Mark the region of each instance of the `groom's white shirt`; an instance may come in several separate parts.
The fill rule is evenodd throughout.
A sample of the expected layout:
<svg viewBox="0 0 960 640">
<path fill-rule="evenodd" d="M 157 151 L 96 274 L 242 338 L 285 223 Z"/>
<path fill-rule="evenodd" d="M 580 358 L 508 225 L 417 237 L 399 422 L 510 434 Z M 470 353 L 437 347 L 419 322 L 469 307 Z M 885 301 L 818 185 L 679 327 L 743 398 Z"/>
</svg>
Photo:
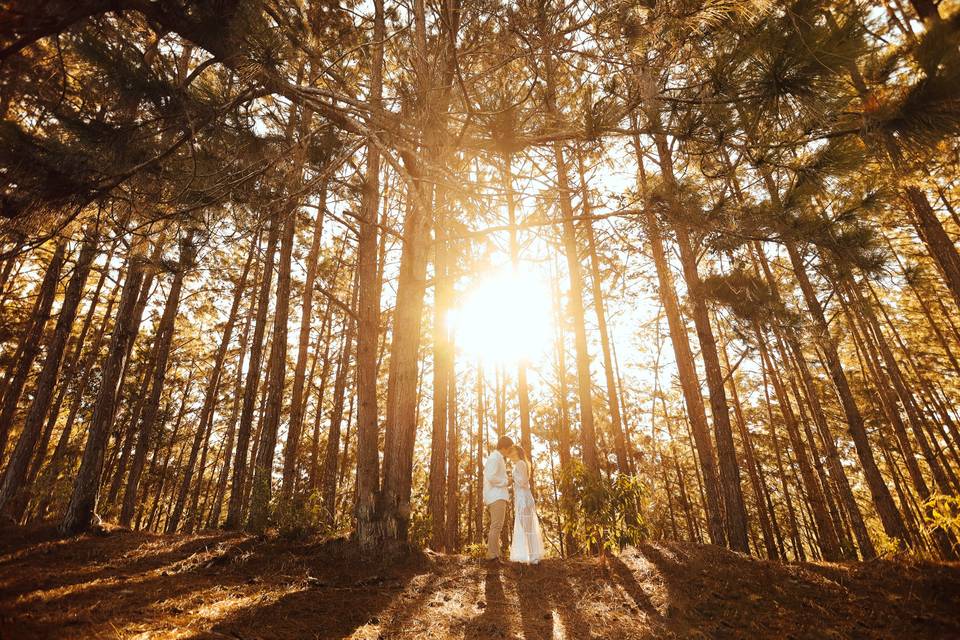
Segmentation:
<svg viewBox="0 0 960 640">
<path fill-rule="evenodd" d="M 509 500 L 509 492 L 508 488 L 509 484 L 507 473 L 506 464 L 502 454 L 498 451 L 494 451 L 487 459 L 485 463 L 483 483 L 483 498 L 486 506 L 498 500 Z"/>
</svg>

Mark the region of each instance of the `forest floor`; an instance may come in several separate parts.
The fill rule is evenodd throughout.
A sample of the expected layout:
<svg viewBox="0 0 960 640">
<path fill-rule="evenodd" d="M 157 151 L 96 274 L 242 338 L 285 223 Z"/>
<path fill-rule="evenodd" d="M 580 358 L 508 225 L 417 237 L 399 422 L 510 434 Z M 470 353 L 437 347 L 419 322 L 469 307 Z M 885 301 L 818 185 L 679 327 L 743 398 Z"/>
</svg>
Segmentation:
<svg viewBox="0 0 960 640">
<path fill-rule="evenodd" d="M 625 638 L 960 638 L 960 565 L 898 560 L 843 564 L 795 563 L 781 564 L 750 558 L 711 546 L 674 543 L 645 544 L 612 559 L 549 559 L 534 567 L 487 566 L 467 557 L 421 554 L 387 567 L 360 561 L 346 543 L 255 538 L 220 532 L 175 537 L 125 531 L 60 540 L 52 527 L 0 529 L 0 640 L 69 638 L 233 640 L 324 638 Z"/>
</svg>

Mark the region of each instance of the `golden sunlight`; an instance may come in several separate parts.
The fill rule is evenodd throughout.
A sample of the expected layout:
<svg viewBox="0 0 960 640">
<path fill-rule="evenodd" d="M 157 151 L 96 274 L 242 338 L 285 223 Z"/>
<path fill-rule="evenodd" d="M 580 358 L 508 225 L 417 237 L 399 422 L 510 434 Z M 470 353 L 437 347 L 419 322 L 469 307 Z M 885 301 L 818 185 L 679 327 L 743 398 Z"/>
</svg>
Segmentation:
<svg viewBox="0 0 960 640">
<path fill-rule="evenodd" d="M 529 273 L 507 268 L 492 272 L 483 277 L 468 290 L 462 304 L 451 312 L 448 319 L 454 332 L 457 345 L 469 356 L 492 362 L 509 363 L 521 360 L 537 360 L 550 347 L 552 336 L 552 301 L 547 284 Z"/>
</svg>

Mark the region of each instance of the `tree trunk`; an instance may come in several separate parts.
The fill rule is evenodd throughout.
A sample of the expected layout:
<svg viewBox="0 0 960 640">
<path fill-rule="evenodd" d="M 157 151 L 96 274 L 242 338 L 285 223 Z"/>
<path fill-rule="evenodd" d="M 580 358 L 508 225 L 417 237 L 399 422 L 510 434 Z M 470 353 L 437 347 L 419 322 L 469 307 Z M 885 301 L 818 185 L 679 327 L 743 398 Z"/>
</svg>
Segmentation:
<svg viewBox="0 0 960 640">
<path fill-rule="evenodd" d="M 744 507 L 736 449 L 734 443 L 717 348 L 705 301 L 702 294 L 696 254 L 690 238 L 687 226 L 682 222 L 684 215 L 678 197 L 672 155 L 665 135 L 662 130 L 659 113 L 653 113 L 650 117 L 655 129 L 653 137 L 657 151 L 662 174 L 667 189 L 673 220 L 672 225 L 680 252 L 681 263 L 691 305 L 692 316 L 698 337 L 706 376 L 715 435 L 728 543 L 730 548 L 749 554 L 746 511 Z"/>
<path fill-rule="evenodd" d="M 377 232 L 378 210 L 380 195 L 379 177 L 380 167 L 380 152 L 375 142 L 367 143 L 366 172 L 360 210 L 358 249 L 358 306 L 357 385 L 358 403 L 357 432 L 357 478 L 356 501 L 357 535 L 361 548 L 367 552 L 374 551 L 378 541 L 376 510 L 379 488 L 379 459 L 378 455 L 379 427 L 377 391 L 377 356 L 379 335 L 380 297 Z M 382 85 L 385 33 L 384 0 L 374 0 L 374 28 L 370 52 L 371 62 L 368 100 L 372 109 L 379 110 L 382 106 Z"/>
<path fill-rule="evenodd" d="M 275 255 L 279 234 L 281 220 L 275 219 L 270 222 L 261 283 L 257 301 L 257 309 L 253 340 L 250 350 L 250 356 L 244 388 L 242 409 L 237 431 L 236 453 L 227 517 L 223 527 L 229 529 L 240 528 L 243 515 L 246 490 L 247 458 L 250 445 L 251 430 L 261 374 L 261 364 Z"/>
<path fill-rule="evenodd" d="M 207 385 L 201 410 L 181 484 L 178 491 L 174 506 L 166 523 L 166 533 L 173 533 L 177 530 L 185 508 L 199 451 L 208 439 L 213 420 L 224 363 L 231 339 L 250 268 L 259 242 L 259 231 L 254 236 L 240 277 L 235 286 L 234 294 L 230 309 Z M 196 497 L 186 527 L 187 532 L 191 532 L 196 518 Z M 201 460 L 197 485 L 198 491 L 201 484 L 204 462 Z"/>
<path fill-rule="evenodd" d="M 448 412 L 447 423 L 447 443 L 446 512 L 446 526 L 445 547 L 448 553 L 458 553 L 460 545 L 459 532 L 460 512 L 459 475 L 460 453 L 460 435 L 457 420 L 457 385 L 455 365 L 453 360 L 454 348 L 451 343 L 450 359 L 447 380 L 447 408 Z"/>
<path fill-rule="evenodd" d="M 313 296 L 322 236 L 327 194 L 326 185 L 321 185 L 316 221 L 307 261 L 302 300 L 298 350 L 291 395 L 291 411 L 287 438 L 284 450 L 284 459 L 281 492 L 281 502 L 286 503 L 290 500 L 296 481 L 296 465 L 300 444 L 305 404 L 304 399 L 305 377 L 313 309 Z"/>
<path fill-rule="evenodd" d="M 449 369 L 450 337 L 446 319 L 449 308 L 449 278 L 447 260 L 447 247 L 444 203 L 440 202 L 436 210 L 436 240 L 434 244 L 434 284 L 433 337 L 432 430 L 431 434 L 427 510 L 428 517 L 431 524 L 431 547 L 436 550 L 443 550 L 445 535 L 445 508 L 447 464 L 447 398 Z M 449 464 L 455 464 L 455 460 L 450 460 Z"/>
<path fill-rule="evenodd" d="M 102 344 L 107 332 L 113 309 L 122 288 L 118 283 L 111 291 L 104 315 L 92 344 L 87 350 L 79 364 L 78 370 L 84 372 L 73 388 L 71 402 L 65 423 L 43 475 L 49 479 L 46 493 L 40 500 L 35 510 L 38 519 L 43 519 L 53 498 L 53 489 L 58 479 L 63 465 L 76 418 L 87 387 L 95 369 L 93 365 L 99 356 Z M 127 263 L 120 267 L 120 272 L 127 270 Z M 109 264 L 104 264 L 104 270 L 109 269 Z"/>
<path fill-rule="evenodd" d="M 903 540 L 905 535 L 902 519 L 875 461 L 863 421 L 840 361 L 835 342 L 830 334 L 822 308 L 807 274 L 803 260 L 792 242 L 787 242 L 786 246 L 793 268 L 814 323 L 815 337 L 824 352 L 828 371 L 840 398 L 849 429 L 871 493 L 874 505 L 883 524 L 885 532 L 892 538 Z"/>
<path fill-rule="evenodd" d="M 32 488 L 44 465 L 49 444 L 60 415 L 60 410 L 72 385 L 70 383 L 79 372 L 83 371 L 81 378 L 86 376 L 85 366 L 89 357 L 81 361 L 84 349 L 87 345 L 87 336 L 92 326 L 95 313 L 101 300 L 101 293 L 106 282 L 110 264 L 112 260 L 118 243 L 114 242 L 106 256 L 97 284 L 93 290 L 79 335 L 72 341 L 71 353 L 65 358 L 60 377 L 61 381 L 57 396 L 47 414 L 46 422 L 41 439 L 37 447 L 24 484 Z M 108 320 L 118 288 L 114 288 L 108 296 L 108 307 L 104 317 L 104 324 Z M 94 340 L 98 350 L 103 336 L 97 335 Z M 24 494 L 25 500 L 30 495 Z"/>
<path fill-rule="evenodd" d="M 347 316 L 345 320 L 347 327 L 343 342 L 341 354 L 333 390 L 333 405 L 331 410 L 326 452 L 323 468 L 322 496 L 323 518 L 332 527 L 336 522 L 336 500 L 341 426 L 343 417 L 346 387 L 352 356 L 352 350 L 356 325 L 355 317 Z M 357 306 L 358 287 L 354 286 L 354 295 L 350 308 L 355 311 Z"/>
<path fill-rule="evenodd" d="M 773 560 L 779 559 L 778 551 L 774 538 L 769 515 L 764 500 L 764 488 L 751 437 L 747 427 L 739 397 L 736 381 L 731 368 L 725 345 L 721 351 L 728 374 L 731 397 L 733 403 L 735 419 L 744 450 L 748 475 L 753 490 L 764 546 L 768 559 Z"/>
<path fill-rule="evenodd" d="M 807 387 L 798 385 L 797 380 L 796 365 L 777 328 L 773 326 L 773 334 L 776 339 L 781 362 L 790 373 L 788 379 L 793 394 L 796 399 L 804 432 L 811 451 L 813 461 L 827 505 L 838 541 L 843 559 L 848 560 L 856 560 L 856 554 L 851 540 L 844 526 L 844 522 L 837 504 L 833 497 L 832 486 L 828 479 L 816 445 L 816 440 L 808 417 L 804 408 L 804 403 L 811 404 L 804 392 Z"/>
<path fill-rule="evenodd" d="M 800 537 L 795 508 L 789 489 L 788 478 L 783 460 L 782 452 L 776 430 L 775 421 L 773 417 L 772 403 L 770 398 L 768 381 L 769 363 L 765 360 L 761 360 L 761 369 L 763 376 L 763 387 L 769 432 L 773 444 L 778 476 L 780 480 L 784 501 L 787 511 L 795 560 L 805 561 L 805 552 Z"/>
<path fill-rule="evenodd" d="M 65 256 L 66 244 L 65 239 L 59 239 L 56 244 L 50 261 L 47 265 L 43 280 L 39 288 L 28 326 L 23 335 L 7 375 L 3 382 L 2 402 L 0 402 L 0 460 L 2 460 L 9 434 L 23 389 L 35 360 L 40 351 L 44 330 L 50 317 L 58 283 Z"/>
<path fill-rule="evenodd" d="M 113 474 L 106 502 L 109 509 L 114 505 L 124 478 L 136 435 L 141 413 L 147 400 L 151 375 L 155 367 L 159 334 L 155 333 L 151 349 L 141 372 L 137 387 L 136 400 L 128 416 L 122 438 L 119 435 L 119 424 L 118 433 L 114 435 L 114 449 L 108 453 L 105 469 Z M 161 230 L 159 237 L 154 243 L 152 252 L 148 261 L 150 267 L 146 272 L 134 312 L 138 317 L 142 317 L 153 291 L 154 281 L 158 270 L 157 266 L 161 264 L 166 238 L 165 230 Z M 125 364 L 121 374 L 121 392 L 132 362 L 134 340 L 128 345 Z M 106 472 L 100 482 L 105 485 L 108 476 Z"/>
<path fill-rule="evenodd" d="M 214 491 L 210 513 L 207 520 L 207 528 L 218 528 L 231 464 L 236 436 L 238 415 L 242 403 L 243 381 L 242 372 L 243 364 L 247 354 L 251 326 L 254 313 L 254 307 L 252 301 L 249 306 L 240 340 L 240 347 L 236 367 L 231 414 L 228 420 L 226 439 L 222 461 L 222 466 L 218 475 Z M 260 278 L 259 268 L 256 267 L 251 283 L 255 287 Z M 254 240 L 251 247 L 251 252 L 255 253 L 259 246 L 259 234 Z"/>
<path fill-rule="evenodd" d="M 789 333 L 787 338 L 793 358 L 805 388 L 808 402 L 825 448 L 832 478 L 840 495 L 842 503 L 849 516 L 861 555 L 865 559 L 876 557 L 876 552 L 841 461 L 836 442 L 827 422 L 824 410 L 820 402 L 819 393 L 809 369 L 798 338 L 795 334 Z M 761 247 L 755 243 L 753 255 L 762 271 L 776 303 L 783 304 L 776 281 Z"/>
<path fill-rule="evenodd" d="M 25 508 L 29 490 L 24 484 L 30 461 L 39 438 L 50 399 L 60 371 L 64 353 L 83 294 L 83 289 L 97 250 L 96 240 L 91 229 L 87 230 L 70 280 L 67 286 L 57 321 L 42 368 L 36 382 L 34 396 L 27 413 L 21 433 L 5 472 L 0 487 L 0 512 L 19 522 Z"/>
<path fill-rule="evenodd" d="M 773 360 L 767 349 L 766 339 L 758 323 L 754 322 L 754 331 L 757 339 L 761 357 L 766 363 L 788 435 L 799 469 L 804 488 L 812 511 L 813 518 L 824 559 L 831 561 L 838 561 L 842 559 L 839 541 L 826 508 L 826 502 L 807 455 L 795 416 L 781 378 L 774 366 Z"/>
<path fill-rule="evenodd" d="M 128 526 L 133 518 L 138 496 L 140 477 L 146 458 L 151 436 L 154 430 L 161 399 L 180 300 L 184 279 L 188 270 L 192 268 L 196 254 L 192 235 L 188 235 L 181 244 L 179 260 L 157 332 L 157 355 L 149 399 L 142 413 L 136 451 L 127 481 L 120 518 L 120 525 Z"/>
<path fill-rule="evenodd" d="M 393 322 L 393 334 L 389 367 L 381 503 L 382 536 L 387 540 L 405 542 L 411 509 L 410 503 L 413 453 L 417 425 L 416 420 L 418 392 L 418 362 L 428 249 L 430 213 L 430 186 L 425 181 L 417 180 L 410 189 L 412 201 L 404 222 L 403 243 Z"/>
<path fill-rule="evenodd" d="M 945 495 L 949 495 L 960 489 L 952 484 L 938 458 L 935 454 L 926 435 L 926 422 L 918 408 L 914 394 L 908 389 L 899 365 L 883 333 L 876 315 L 868 302 L 864 299 L 855 282 L 847 281 L 847 290 L 857 309 L 865 320 L 864 334 L 866 337 L 868 327 L 881 356 L 894 391 L 900 400 L 923 456 L 931 471 L 938 490 Z"/>
<path fill-rule="evenodd" d="M 193 381 L 192 374 L 188 379 L 184 389 L 176 419 L 170 437 L 159 476 L 159 481 L 153 489 L 153 502 L 146 526 L 146 530 L 153 530 L 160 502 L 166 486 L 169 467 L 183 418 L 185 414 L 189 396 Z M 166 408 L 168 411 L 173 400 L 168 400 Z M 181 457 L 183 452 L 181 448 Z"/>
<path fill-rule="evenodd" d="M 296 216 L 295 206 L 289 206 L 283 224 L 283 235 L 281 246 L 273 334 L 268 364 L 269 370 L 268 395 L 260 444 L 254 467 L 250 508 L 247 529 L 256 533 L 262 533 L 267 525 L 272 484 L 273 465 L 284 394 L 286 366 L 291 270 L 292 252 L 295 234 Z"/>
<path fill-rule="evenodd" d="M 510 253 L 512 270 L 516 271 L 519 267 L 519 248 L 517 234 L 516 207 L 516 201 L 513 184 L 512 163 L 512 156 L 511 152 L 504 152 L 503 157 L 503 171 L 501 172 L 503 188 L 507 201 L 508 223 L 510 227 Z M 528 362 L 522 357 L 518 363 L 518 394 L 520 425 L 520 444 L 529 454 L 532 450 L 530 419 L 530 407 L 529 388 L 527 372 Z"/>
<path fill-rule="evenodd" d="M 311 457 L 308 480 L 311 493 L 319 487 L 321 482 L 320 443 L 320 426 L 324 416 L 323 406 L 330 365 L 330 351 L 333 340 L 331 335 L 332 313 L 333 305 L 328 302 L 325 309 L 319 340 L 324 346 L 319 386 L 316 395 L 313 429 L 311 441 Z"/>
<path fill-rule="evenodd" d="M 900 447 L 902 456 L 913 484 L 921 500 L 925 502 L 930 498 L 931 492 L 920 468 L 893 393 L 900 396 L 915 436 L 940 491 L 947 495 L 951 494 L 953 489 L 942 468 L 933 453 L 925 434 L 923 425 L 912 404 L 913 400 L 900 377 L 899 368 L 873 316 L 869 327 L 865 318 L 870 318 L 872 312 L 856 290 L 855 283 L 847 282 L 845 289 L 856 308 L 852 308 L 840 298 L 848 317 L 854 339 L 861 344 L 868 365 L 867 370 L 873 374 L 877 393 Z M 948 533 L 937 528 L 932 533 L 939 552 L 944 559 L 956 559 L 955 542 Z M 877 350 L 878 346 L 883 358 L 885 367 L 881 367 Z M 901 500 L 904 510 L 909 506 Z M 871 330 L 876 332 L 871 336 Z"/>
<path fill-rule="evenodd" d="M 715 457 L 707 425 L 705 410 L 685 324 L 682 319 L 672 276 L 665 252 L 658 222 L 652 209 L 648 207 L 645 216 L 648 237 L 653 255 L 659 283 L 659 293 L 667 318 L 671 340 L 674 349 L 681 386 L 704 480 L 708 528 L 712 543 L 719 545 L 726 545 L 723 510 Z M 643 171 L 642 156 L 639 139 L 635 136 L 634 145 L 639 164 L 639 177 L 645 199 L 647 195 L 646 178 Z"/>
<path fill-rule="evenodd" d="M 130 259 L 108 353 L 102 369 L 102 381 L 93 412 L 86 444 L 69 503 L 64 517 L 59 526 L 60 532 L 65 535 L 72 535 L 88 529 L 94 520 L 106 444 L 113 419 L 121 381 L 121 375 L 127 358 L 128 346 L 136 337 L 141 319 L 135 310 L 137 300 L 144 277 L 143 259 L 135 255 Z"/>
<path fill-rule="evenodd" d="M 553 156 L 558 182 L 558 195 L 562 218 L 562 238 L 568 271 L 569 283 L 568 298 L 569 312 L 574 331 L 581 430 L 581 442 L 583 461 L 588 471 L 599 476 L 599 463 L 596 446 L 597 438 L 595 429 L 592 399 L 592 385 L 590 373 L 590 357 L 586 338 L 585 315 L 583 304 L 583 280 L 573 217 L 570 188 L 568 183 L 567 166 L 560 143 L 553 143 Z"/>
<path fill-rule="evenodd" d="M 624 474 L 632 473 L 626 440 L 611 353 L 610 339 L 607 324 L 604 299 L 602 291 L 602 283 L 594 233 L 590 217 L 592 213 L 588 186 L 586 182 L 582 156 L 578 156 L 578 171 L 582 192 L 582 208 L 585 219 L 581 224 L 587 238 L 591 269 L 592 292 L 602 351 L 611 425 L 619 471 Z"/>
</svg>

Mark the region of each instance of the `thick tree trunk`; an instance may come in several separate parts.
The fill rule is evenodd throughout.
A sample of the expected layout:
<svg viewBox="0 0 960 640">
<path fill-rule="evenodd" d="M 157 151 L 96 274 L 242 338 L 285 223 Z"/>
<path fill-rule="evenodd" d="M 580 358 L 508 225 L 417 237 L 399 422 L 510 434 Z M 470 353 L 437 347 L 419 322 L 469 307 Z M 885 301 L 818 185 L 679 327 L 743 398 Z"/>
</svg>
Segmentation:
<svg viewBox="0 0 960 640">
<path fill-rule="evenodd" d="M 120 524 L 128 527 L 134 515 L 139 489 L 140 476 L 145 462 L 151 437 L 154 430 L 160 404 L 179 306 L 184 279 L 188 270 L 192 268 L 196 253 L 191 235 L 181 241 L 179 261 L 157 332 L 157 354 L 149 398 L 142 413 L 136 450 L 128 477 L 120 517 Z"/>
<path fill-rule="evenodd" d="M 260 379 L 262 375 L 261 364 L 266 328 L 275 255 L 281 220 L 275 219 L 270 222 L 261 283 L 257 300 L 257 310 L 249 361 L 244 388 L 242 409 L 237 430 L 236 452 L 227 517 L 223 527 L 235 530 L 241 526 L 243 518 L 248 467 L 247 458 L 250 446 L 251 432 Z"/>
<path fill-rule="evenodd" d="M 281 503 L 288 503 L 292 495 L 296 481 L 296 465 L 298 457 L 304 414 L 305 376 L 313 311 L 313 296 L 322 237 L 327 195 L 326 185 L 321 186 L 316 220 L 311 244 L 307 260 L 306 271 L 301 302 L 301 314 L 298 349 L 291 395 L 291 408 L 287 439 L 284 450 L 284 458 L 281 491 Z"/>
<path fill-rule="evenodd" d="M 457 418 L 457 385 L 455 365 L 453 359 L 453 346 L 451 343 L 451 352 L 447 380 L 447 443 L 446 512 L 446 524 L 445 547 L 448 553 L 458 553 L 460 545 L 459 529 L 460 515 L 460 499 L 459 476 L 460 452 L 460 436 Z"/>
<path fill-rule="evenodd" d="M 34 396 L 28 410 L 19 439 L 7 466 L 0 487 L 0 512 L 19 522 L 23 514 L 29 490 L 24 484 L 27 474 L 29 463 L 39 438 L 50 399 L 60 371 L 63 357 L 83 294 L 83 289 L 93 260 L 96 254 L 96 239 L 89 229 L 85 234 L 73 273 L 65 291 L 54 332 L 47 350 L 46 357 L 36 382 Z"/>
<path fill-rule="evenodd" d="M 410 189 L 411 205 L 404 221 L 403 244 L 394 315 L 388 381 L 381 504 L 382 535 L 386 540 L 405 542 L 411 512 L 410 499 L 411 491 L 413 452 L 417 426 L 418 364 L 428 251 L 431 191 L 427 182 L 417 179 Z"/>
<path fill-rule="evenodd" d="M 109 349 L 102 370 L 102 380 L 91 420 L 86 444 L 69 503 L 64 517 L 59 526 L 60 532 L 65 535 L 72 535 L 88 529 L 94 520 L 97 503 L 99 482 L 102 471 L 105 449 L 116 407 L 122 373 L 127 358 L 128 346 L 137 336 L 141 318 L 135 311 L 136 303 L 144 277 L 143 259 L 138 256 L 131 256 L 129 263 Z"/>
<path fill-rule="evenodd" d="M 447 247 L 444 208 L 442 201 L 436 212 L 436 240 L 434 244 L 434 286 L 432 415 L 427 508 L 427 512 L 431 525 L 431 548 L 443 551 L 445 538 L 445 508 L 447 465 L 447 398 L 450 352 L 449 331 L 446 320 L 449 307 L 449 277 L 447 267 Z M 450 460 L 449 464 L 455 464 L 455 460 Z"/>
<path fill-rule="evenodd" d="M 674 220 L 671 225 L 675 233 L 694 323 L 698 337 L 706 376 L 715 435 L 726 526 L 727 541 L 731 549 L 749 553 L 746 512 L 741 489 L 739 468 L 716 343 L 705 301 L 702 294 L 696 255 L 684 217 L 677 193 L 678 188 L 674 172 L 672 155 L 657 112 L 650 116 L 655 130 L 653 136 L 663 177 L 667 187 L 669 202 Z"/>
<path fill-rule="evenodd" d="M 377 356 L 379 335 L 380 295 L 378 268 L 377 222 L 380 193 L 379 181 L 380 153 L 375 143 L 369 142 L 367 146 L 366 170 L 360 212 L 358 247 L 358 312 L 357 383 L 358 405 L 357 432 L 357 478 L 356 501 L 357 535 L 361 548 L 368 552 L 376 549 L 378 538 L 376 511 L 379 488 L 379 459 L 378 454 L 379 426 L 377 392 Z M 382 108 L 383 43 L 386 37 L 384 6 L 383 0 L 374 0 L 374 29 L 370 53 L 371 59 L 369 100 L 372 110 Z"/>
<path fill-rule="evenodd" d="M 738 393 L 736 379 L 733 375 L 725 344 L 721 351 L 728 374 L 730 392 L 734 410 L 735 419 L 745 455 L 748 474 L 755 499 L 762 537 L 767 558 L 773 560 L 779 559 L 778 551 L 774 538 L 769 515 L 764 499 L 765 489 L 753 445 L 752 438 L 747 427 Z"/>
<path fill-rule="evenodd" d="M 571 322 L 574 328 L 574 339 L 576 358 L 577 384 L 580 413 L 581 443 L 583 462 L 589 472 L 598 475 L 600 471 L 596 445 L 597 437 L 594 422 L 590 368 L 590 356 L 587 343 L 583 299 L 583 290 L 584 286 L 574 223 L 570 189 L 568 181 L 568 169 L 560 143 L 553 143 L 553 157 L 558 183 L 558 195 L 562 219 L 562 237 L 569 278 L 568 303 Z"/>
<path fill-rule="evenodd" d="M 960 308 L 960 257 L 954 243 L 944 229 L 940 221 L 929 202 L 925 193 L 916 185 L 905 186 L 905 197 L 911 208 L 914 216 L 913 221 L 919 235 L 926 245 L 940 272 L 946 285 L 952 296 L 957 308 Z"/>
<path fill-rule="evenodd" d="M 286 218 L 283 222 L 283 235 L 281 246 L 273 334 L 269 359 L 269 388 L 260 445 L 254 466 L 250 510 L 247 526 L 248 530 L 258 533 L 264 532 L 268 521 L 272 482 L 273 465 L 283 402 L 286 373 L 287 339 L 290 298 L 291 265 L 296 223 L 296 210 L 291 206 L 286 212 Z"/>
<path fill-rule="evenodd" d="M 16 353 L 2 386 L 3 390 L 0 406 L 0 460 L 2 460 L 13 421 L 26 382 L 33 364 L 41 349 L 43 333 L 51 314 L 51 310 L 64 261 L 67 241 L 60 239 L 56 244 L 39 289 L 28 326 L 23 334 Z"/>
<path fill-rule="evenodd" d="M 149 387 L 157 356 L 158 334 L 155 333 L 148 357 L 141 368 L 139 381 L 136 387 L 139 391 L 134 393 L 135 401 L 128 399 L 128 404 L 132 402 L 133 408 L 129 411 L 121 438 L 119 420 L 113 437 L 114 447 L 107 454 L 104 475 L 101 479 L 101 491 L 112 474 L 105 507 L 111 508 L 115 503 L 125 476 L 130 455 L 132 453 L 141 413 L 148 397 Z M 166 244 L 166 231 L 161 230 L 148 261 L 149 267 L 146 272 L 134 313 L 141 319 L 153 292 L 154 283 Z M 121 374 L 121 389 L 134 360 L 132 356 L 135 340 L 128 345 L 125 364 Z"/>
<path fill-rule="evenodd" d="M 44 518 L 53 499 L 53 489 L 59 478 L 61 470 L 64 465 L 67 451 L 75 422 L 89 382 L 96 368 L 92 366 L 99 356 L 103 342 L 108 333 L 112 312 L 122 288 L 119 283 L 111 291 L 103 317 L 92 343 L 83 355 L 79 363 L 78 370 L 83 372 L 76 384 L 72 386 L 71 400 L 66 419 L 42 477 L 47 478 L 47 491 L 39 501 L 35 511 L 36 517 L 40 519 Z M 127 270 L 127 262 L 120 267 L 119 274 Z M 109 264 L 104 264 L 104 270 L 109 269 Z"/>
<path fill-rule="evenodd" d="M 720 488 L 713 447 L 707 427 L 706 414 L 699 388 L 695 365 L 689 344 L 685 326 L 681 317 L 678 303 L 656 220 L 652 212 L 647 215 L 648 233 L 660 284 L 660 294 L 666 313 L 684 397 L 705 485 L 707 515 L 711 540 L 715 544 L 726 545 L 726 534 L 723 524 L 723 513 Z"/>
<path fill-rule="evenodd" d="M 686 328 L 681 316 L 672 274 L 666 256 L 658 221 L 652 209 L 648 207 L 645 216 L 646 228 L 658 277 L 659 293 L 667 317 L 670 335 L 676 359 L 679 377 L 699 461 L 705 484 L 705 506 L 711 542 L 718 545 L 726 545 L 723 509 L 713 445 L 708 430 L 705 410 Z M 635 136 L 634 145 L 639 164 L 639 177 L 643 194 L 647 196 L 646 177 L 643 171 L 642 154 L 639 139 Z"/>
<path fill-rule="evenodd" d="M 47 413 L 46 422 L 40 442 L 37 447 L 26 478 L 25 485 L 32 487 L 39 475 L 46 461 L 49 444 L 60 416 L 60 411 L 72 386 L 71 382 L 78 373 L 82 371 L 81 378 L 88 375 L 84 367 L 90 356 L 81 361 L 87 342 L 87 336 L 93 324 L 93 320 L 101 299 L 101 293 L 106 282 L 110 264 L 113 258 L 118 243 L 114 242 L 105 257 L 104 266 L 100 271 L 100 275 L 91 295 L 80 332 L 72 342 L 70 353 L 65 359 L 62 372 L 60 386 L 55 400 Z M 119 288 L 115 287 L 108 296 L 108 307 L 104 317 L 105 324 L 108 320 Z M 103 336 L 97 335 L 93 342 L 99 348 Z"/>
</svg>

